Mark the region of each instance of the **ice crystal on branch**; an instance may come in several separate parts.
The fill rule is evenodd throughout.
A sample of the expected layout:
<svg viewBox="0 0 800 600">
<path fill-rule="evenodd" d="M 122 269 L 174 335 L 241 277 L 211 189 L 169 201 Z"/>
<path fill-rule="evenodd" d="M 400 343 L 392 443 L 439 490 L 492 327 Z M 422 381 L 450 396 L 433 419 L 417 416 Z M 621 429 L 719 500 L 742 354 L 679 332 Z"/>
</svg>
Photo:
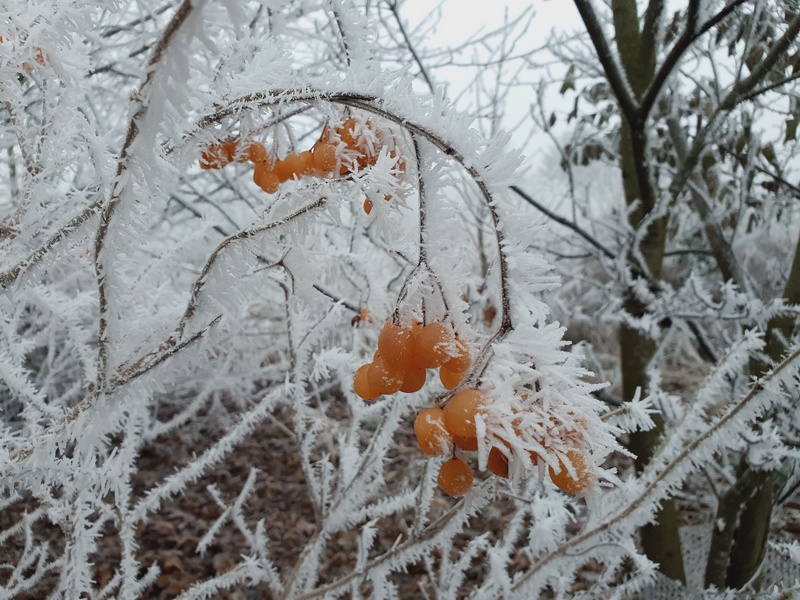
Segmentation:
<svg viewBox="0 0 800 600">
<path fill-rule="evenodd" d="M 4 7 L 0 49 L 3 160 L 0 201 L 0 548 L 0 596 L 211 598 L 231 591 L 290 598 L 435 596 L 530 597 L 568 594 L 586 569 L 602 565 L 593 592 L 638 590 L 653 579 L 653 564 L 635 547 L 635 533 L 690 476 L 720 456 L 748 450 L 749 467 L 762 472 L 796 459 L 796 353 L 777 359 L 761 336 L 729 326 L 730 321 L 763 328 L 793 314 L 793 299 L 759 299 L 748 281 L 708 282 L 696 270 L 668 285 L 646 267 L 645 229 L 630 226 L 637 207 L 628 206 L 610 229 L 624 247 L 616 256 L 585 231 L 581 237 L 602 255 L 596 322 L 614 323 L 657 343 L 669 338 L 668 323 L 717 319 L 700 341 L 722 357 L 687 407 L 668 388 L 662 365 L 649 364 L 648 384 L 608 409 L 617 392 L 585 367 L 584 349 L 603 368 L 597 348 L 571 346 L 552 308 L 574 303 L 575 315 L 589 312 L 580 286 L 539 251 L 555 237 L 515 193 L 525 158 L 497 128 L 482 136 L 482 113 L 461 112 L 429 75 L 398 12 L 401 4 L 316 1 L 246 3 L 187 0 L 162 6 L 145 0 L 133 4 L 101 2 L 30 3 Z M 668 406 L 669 430 L 646 471 L 630 477 L 618 436 L 655 427 Z M 741 374 L 755 360 L 767 365 L 754 383 Z M 415 67 L 393 68 L 399 52 L 411 54 Z M 633 561 L 642 571 L 624 582 L 624 561 Z M 677 228 L 694 232 L 701 224 L 688 217 Z M 417 71 L 424 75 L 431 93 L 419 93 Z M 792 348 L 792 330 L 780 332 L 786 348 Z M 609 298 L 622 285 L 625 301 Z"/>
</svg>

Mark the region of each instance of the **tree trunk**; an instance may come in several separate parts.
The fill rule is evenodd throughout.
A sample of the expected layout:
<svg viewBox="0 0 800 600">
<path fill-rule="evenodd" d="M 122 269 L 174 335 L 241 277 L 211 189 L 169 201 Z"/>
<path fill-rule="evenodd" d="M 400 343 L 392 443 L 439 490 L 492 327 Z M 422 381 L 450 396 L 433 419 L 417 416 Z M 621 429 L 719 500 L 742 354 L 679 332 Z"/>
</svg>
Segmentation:
<svg viewBox="0 0 800 600">
<path fill-rule="evenodd" d="M 613 17 L 617 47 L 628 82 L 637 98 L 643 94 L 655 74 L 655 31 L 663 5 L 660 0 L 651 0 L 645 19 L 645 32 L 640 31 L 636 4 L 635 0 L 612 0 Z M 633 228 L 640 228 L 656 206 L 656 190 L 647 176 L 643 187 L 641 177 L 636 174 L 648 169 L 648 158 L 641 150 L 647 146 L 646 123 L 641 121 L 629 122 L 624 118 L 621 134 L 620 155 L 624 193 L 627 206 L 637 206 L 630 214 L 630 223 Z M 654 523 L 643 527 L 640 532 L 643 552 L 651 559 L 659 564 L 659 570 L 668 577 L 685 583 L 685 575 L 674 501 L 670 499 L 663 502 Z M 626 399 L 632 398 L 637 388 L 648 390 L 647 368 L 657 349 L 656 341 L 632 328 L 622 324 L 619 333 L 623 394 Z M 659 219 L 646 226 L 639 248 L 646 264 L 636 266 L 647 271 L 653 279 L 660 279 L 666 238 L 666 219 Z M 629 448 L 636 456 L 636 468 L 640 472 L 650 460 L 664 432 L 664 421 L 656 416 L 656 427 L 650 431 L 633 433 L 630 437 Z M 629 292 L 624 305 L 627 312 L 635 319 L 644 316 L 646 307 Z"/>
<path fill-rule="evenodd" d="M 659 564 L 659 570 L 669 578 L 685 582 L 685 574 L 675 506 L 673 499 L 663 501 L 654 523 L 642 527 L 640 531 L 642 549 L 649 558 Z M 620 330 L 620 339 L 622 367 L 623 392 L 624 398 L 631 398 L 638 387 L 646 388 L 647 382 L 646 369 L 656 349 L 656 343 L 648 337 L 642 335 L 637 331 L 623 325 Z M 650 460 L 664 431 L 664 420 L 658 415 L 654 415 L 656 426 L 650 430 L 631 434 L 628 447 L 636 456 L 636 471 L 641 471 Z M 636 302 L 630 301 L 625 305 L 628 311 L 636 310 Z"/>
</svg>

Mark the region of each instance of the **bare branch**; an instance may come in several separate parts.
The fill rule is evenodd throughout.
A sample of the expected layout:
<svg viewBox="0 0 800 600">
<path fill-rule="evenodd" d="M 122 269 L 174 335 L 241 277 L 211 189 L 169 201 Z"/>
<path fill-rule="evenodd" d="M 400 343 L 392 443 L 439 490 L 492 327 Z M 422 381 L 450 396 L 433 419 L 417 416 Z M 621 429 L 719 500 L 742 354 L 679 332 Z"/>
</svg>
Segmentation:
<svg viewBox="0 0 800 600">
<path fill-rule="evenodd" d="M 638 108 L 629 84 L 620 65 L 615 61 L 613 52 L 606 39 L 590 0 L 573 0 L 580 14 L 587 31 L 594 46 L 604 72 L 617 100 L 624 118 L 632 126 L 640 120 Z"/>
</svg>

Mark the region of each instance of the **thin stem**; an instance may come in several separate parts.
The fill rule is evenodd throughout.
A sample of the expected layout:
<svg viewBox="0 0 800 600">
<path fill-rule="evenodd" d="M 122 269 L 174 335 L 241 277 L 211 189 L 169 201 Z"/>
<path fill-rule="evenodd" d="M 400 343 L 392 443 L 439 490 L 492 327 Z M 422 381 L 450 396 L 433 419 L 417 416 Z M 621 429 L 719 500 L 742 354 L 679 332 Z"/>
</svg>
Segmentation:
<svg viewBox="0 0 800 600">
<path fill-rule="evenodd" d="M 550 219 L 570 229 L 576 233 L 598 250 L 607 258 L 614 260 L 617 256 L 582 228 L 575 223 L 565 218 L 561 217 L 548 209 L 523 190 L 518 185 L 511 185 L 510 189 Z"/>
<path fill-rule="evenodd" d="M 217 259 L 228 246 L 238 241 L 249 239 L 270 230 L 284 225 L 325 204 L 327 198 L 319 198 L 318 200 L 299 209 L 285 218 L 263 225 L 244 230 L 230 236 L 221 242 L 208 258 L 194 284 L 189 302 L 176 330 L 177 340 L 182 337 L 187 323 L 196 312 L 200 293 L 205 285 L 208 276 Z"/>
</svg>

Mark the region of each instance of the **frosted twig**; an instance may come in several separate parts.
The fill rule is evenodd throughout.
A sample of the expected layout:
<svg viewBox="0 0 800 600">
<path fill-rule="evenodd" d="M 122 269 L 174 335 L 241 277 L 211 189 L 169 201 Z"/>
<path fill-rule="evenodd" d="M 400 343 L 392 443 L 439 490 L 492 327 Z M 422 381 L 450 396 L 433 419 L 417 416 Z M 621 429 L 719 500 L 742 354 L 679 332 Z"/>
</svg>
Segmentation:
<svg viewBox="0 0 800 600">
<path fill-rule="evenodd" d="M 648 503 L 657 503 L 659 499 L 668 493 L 671 475 L 687 463 L 691 464 L 695 452 L 713 437 L 735 421 L 736 417 L 765 392 L 766 386 L 782 372 L 793 365 L 800 355 L 800 347 L 788 356 L 761 380 L 761 385 L 755 387 L 738 403 L 726 412 L 724 416 L 691 442 L 667 465 L 657 474 L 647 469 L 643 474 L 643 480 L 651 479 L 644 490 L 626 506 L 612 517 L 593 528 L 565 542 L 525 573 L 514 585 L 514 590 L 519 590 L 549 563 L 566 554 L 573 548 L 578 548 L 583 544 L 612 529 L 615 525 L 626 522 L 632 514 Z M 629 526 L 635 525 L 629 522 Z"/>
<path fill-rule="evenodd" d="M 117 164 L 116 175 L 109 200 L 103 208 L 94 244 L 95 266 L 98 288 L 99 315 L 98 324 L 98 363 L 96 389 L 105 390 L 107 383 L 107 349 L 108 303 L 105 276 L 106 266 L 103 256 L 104 244 L 108 229 L 122 192 L 122 176 L 128 168 L 128 152 L 139 133 L 139 122 L 144 118 L 148 111 L 145 93 L 155 74 L 155 68 L 161 60 L 170 43 L 194 7 L 191 0 L 184 0 L 160 37 L 147 64 L 145 77 L 134 94 L 131 102 L 135 109 L 129 122 L 126 136 L 122 146 Z"/>
<path fill-rule="evenodd" d="M 227 247 L 236 242 L 252 238 L 260 234 L 284 225 L 325 204 L 327 198 L 320 198 L 314 202 L 305 206 L 282 219 L 241 231 L 228 237 L 219 244 L 206 261 L 199 276 L 195 281 L 187 307 L 176 329 L 176 335 L 179 340 L 182 336 L 187 324 L 196 311 L 200 293 L 204 286 L 209 273 L 219 257 Z"/>
<path fill-rule="evenodd" d="M 189 338 L 179 343 L 164 342 L 158 350 L 150 352 L 137 363 L 112 377 L 105 393 L 110 394 L 138 378 L 203 337 L 220 321 L 221 316 L 217 316 L 212 322 Z M 19 462 L 29 457 L 43 440 L 60 434 L 68 424 L 75 421 L 79 416 L 93 405 L 102 394 L 99 390 L 95 389 L 55 423 L 50 426 L 27 448 L 21 450 L 11 456 L 11 462 Z M 152 358 L 148 363 L 144 364 L 145 358 Z"/>
</svg>

